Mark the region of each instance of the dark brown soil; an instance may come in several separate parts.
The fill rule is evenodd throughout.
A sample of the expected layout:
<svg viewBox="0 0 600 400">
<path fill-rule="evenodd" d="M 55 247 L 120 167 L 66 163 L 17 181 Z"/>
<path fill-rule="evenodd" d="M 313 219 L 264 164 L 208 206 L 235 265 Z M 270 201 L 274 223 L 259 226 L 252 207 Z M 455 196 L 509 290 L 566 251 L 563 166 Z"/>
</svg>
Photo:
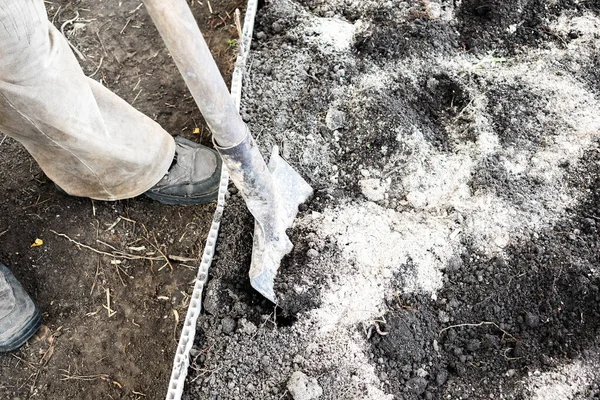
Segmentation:
<svg viewBox="0 0 600 400">
<path fill-rule="evenodd" d="M 165 395 L 181 324 L 186 311 L 193 280 L 214 210 L 214 205 L 187 207 L 165 206 L 143 197 L 119 202 L 101 202 L 61 195 L 20 144 L 8 138 L 1 143 L 0 168 L 2 200 L 0 204 L 0 261 L 9 266 L 35 300 L 45 317 L 39 341 L 32 341 L 17 352 L 0 356 L 0 399 L 42 398 L 47 399 L 160 399 Z M 206 142 L 210 136 L 199 112 L 141 2 L 132 0 L 78 1 L 45 1 L 50 19 L 58 27 L 79 13 L 80 21 L 64 26 L 70 40 L 87 58 L 81 63 L 84 70 L 144 113 L 154 118 L 169 132 Z M 232 16 L 236 7 L 245 7 L 242 0 L 212 0 L 212 13 L 206 2 L 192 2 L 192 9 L 223 74 L 229 79 L 235 54 L 231 40 L 237 38 Z M 99 254 L 74 242 L 81 243 L 103 252 L 112 253 L 114 249 L 135 255 L 138 259 L 131 260 Z M 188 261 L 164 261 L 163 255 L 185 257 Z M 110 308 L 116 312 L 110 318 L 107 308 L 107 290 L 110 294 Z M 30 247 L 37 238 L 44 240 L 42 246 Z"/>
</svg>

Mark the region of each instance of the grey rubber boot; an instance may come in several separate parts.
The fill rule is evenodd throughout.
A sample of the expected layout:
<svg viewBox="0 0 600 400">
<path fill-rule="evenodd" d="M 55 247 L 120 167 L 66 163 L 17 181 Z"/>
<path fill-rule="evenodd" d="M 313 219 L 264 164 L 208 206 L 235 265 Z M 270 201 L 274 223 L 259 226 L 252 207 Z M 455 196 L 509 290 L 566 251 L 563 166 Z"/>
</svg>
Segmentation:
<svg viewBox="0 0 600 400">
<path fill-rule="evenodd" d="M 217 199 L 218 194 L 222 161 L 220 157 L 216 151 L 200 144 L 175 136 L 176 152 L 173 164 L 166 175 L 155 186 L 145 193 L 148 197 L 166 204 L 177 205 L 177 204 L 186 205 L 207 203 Z"/>
<path fill-rule="evenodd" d="M 29 338 L 35 334 L 41 324 L 41 316 L 39 311 L 29 296 L 8 268 L 4 265 L 0 263 L 0 352 L 6 352 L 14 350 L 23 345 Z"/>
</svg>

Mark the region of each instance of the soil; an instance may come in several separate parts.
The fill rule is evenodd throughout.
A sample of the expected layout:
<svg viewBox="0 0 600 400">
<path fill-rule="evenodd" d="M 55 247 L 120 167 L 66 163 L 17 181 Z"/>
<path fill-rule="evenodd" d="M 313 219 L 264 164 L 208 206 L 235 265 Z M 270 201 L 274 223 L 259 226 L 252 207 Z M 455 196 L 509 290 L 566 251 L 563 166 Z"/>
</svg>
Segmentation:
<svg viewBox="0 0 600 400">
<path fill-rule="evenodd" d="M 597 1 L 479 1 L 282 0 L 261 2 L 245 79 L 242 114 L 266 155 L 276 143 L 285 159 L 314 187 L 314 196 L 302 206 L 289 234 L 296 247 L 283 261 L 276 281 L 277 307 L 251 289 L 247 275 L 252 247 L 253 221 L 236 189 L 231 187 L 199 319 L 184 399 L 220 399 L 591 399 L 600 397 L 599 353 L 600 307 L 600 95 L 599 78 L 600 6 Z M 213 207 L 165 207 L 143 198 L 106 204 L 61 196 L 19 145 L 7 138 L 0 162 L 6 196 L 2 204 L 0 256 L 33 295 L 45 316 L 46 328 L 21 351 L 0 357 L 0 393 L 3 398 L 163 398 L 178 336 L 178 317 L 184 315 L 198 261 L 164 263 L 160 254 L 199 258 Z M 51 19 L 59 27 L 79 10 L 83 26 L 67 26 L 71 42 L 87 56 L 82 68 L 170 130 L 206 142 L 209 134 L 140 2 L 98 2 L 47 3 Z M 243 2 L 211 1 L 191 4 L 224 73 L 229 74 L 233 57 L 231 11 Z M 100 255 L 74 241 L 108 252 L 113 248 L 157 260 L 127 260 Z M 107 288 L 116 314 L 110 317 L 105 306 Z M 37 237 L 45 240 L 42 246 L 30 247 Z"/>
<path fill-rule="evenodd" d="M 423 1 L 283 0 L 266 2 L 259 10 L 244 90 L 243 113 L 266 155 L 276 143 L 289 163 L 307 179 L 316 192 L 299 213 L 289 232 L 296 248 L 283 260 L 276 283 L 278 307 L 256 295 L 247 281 L 253 223 L 235 189 L 231 189 L 205 299 L 184 399 L 313 399 L 349 399 L 588 399 L 600 397 L 598 353 L 600 326 L 599 254 L 600 194 L 600 90 L 598 84 L 599 3 L 592 1 Z M 300 371 L 307 391 L 303 396 L 291 376 Z"/>
<path fill-rule="evenodd" d="M 44 325 L 37 337 L 18 351 L 0 356 L 0 399 L 45 399 L 159 399 L 165 396 L 181 325 L 188 305 L 196 270 L 214 212 L 214 204 L 190 207 L 165 206 L 143 197 L 117 202 L 103 202 L 65 196 L 59 193 L 20 144 L 7 137 L 1 143 L 0 165 L 2 200 L 0 204 L 0 261 L 9 266 L 34 299 L 44 316 Z M 86 57 L 81 63 L 83 70 L 158 122 L 169 132 L 207 143 L 211 136 L 142 3 L 134 0 L 72 1 L 45 1 L 50 20 L 59 28 L 63 26 L 68 39 Z M 224 76 L 229 80 L 235 56 L 233 41 L 237 35 L 233 19 L 233 10 L 246 4 L 239 0 L 213 0 L 210 9 L 206 3 L 193 1 L 191 7 Z M 115 251 L 126 252 L 132 259 L 110 255 Z M 31 247 L 37 238 L 44 242 L 40 247 Z M 107 308 L 107 290 L 110 294 L 110 316 Z M 89 248 L 109 254 L 99 254 Z"/>
</svg>

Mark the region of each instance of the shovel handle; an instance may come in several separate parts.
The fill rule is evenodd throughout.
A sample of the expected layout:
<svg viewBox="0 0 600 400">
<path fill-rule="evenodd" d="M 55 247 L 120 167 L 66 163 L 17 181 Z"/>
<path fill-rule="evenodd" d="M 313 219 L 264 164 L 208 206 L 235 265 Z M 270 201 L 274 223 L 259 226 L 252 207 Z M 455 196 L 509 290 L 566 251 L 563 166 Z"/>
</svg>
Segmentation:
<svg viewBox="0 0 600 400">
<path fill-rule="evenodd" d="M 168 49 L 203 116 L 212 132 L 217 144 L 224 147 L 236 146 L 246 137 L 246 127 L 239 114 L 234 102 L 188 5 L 186 0 L 142 0 Z"/>
</svg>

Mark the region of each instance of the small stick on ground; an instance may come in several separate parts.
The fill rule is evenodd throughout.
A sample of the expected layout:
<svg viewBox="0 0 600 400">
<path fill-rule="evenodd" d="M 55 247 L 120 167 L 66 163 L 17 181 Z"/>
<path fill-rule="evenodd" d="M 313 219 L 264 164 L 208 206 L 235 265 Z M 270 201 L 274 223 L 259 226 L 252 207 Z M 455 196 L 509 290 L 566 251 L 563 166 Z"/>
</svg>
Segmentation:
<svg viewBox="0 0 600 400">
<path fill-rule="evenodd" d="M 96 31 L 96 35 L 100 43 L 102 48 L 103 48 L 105 55 L 106 56 L 108 56 L 108 53 L 101 38 L 99 34 L 99 31 Z"/>
<path fill-rule="evenodd" d="M 108 316 L 109 318 L 115 315 L 116 313 L 117 312 L 111 309 L 110 288 L 106 288 L 106 292 L 107 304 L 102 306 L 107 310 L 108 314 Z"/>
<path fill-rule="evenodd" d="M 174 330 L 173 335 L 174 333 L 174 340 L 177 341 L 177 329 L 179 322 L 179 314 L 177 310 L 176 309 L 172 309 L 175 321 Z"/>
<path fill-rule="evenodd" d="M 275 315 L 273 314 L 275 313 L 271 313 L 265 321 L 261 324 L 259 328 L 257 328 L 257 329 L 253 335 L 250 339 L 251 342 L 258 334 L 260 330 L 260 329 L 264 328 L 265 325 L 271 320 L 271 316 Z M 275 323 L 274 323 L 275 325 L 277 324 Z"/>
<path fill-rule="evenodd" d="M 131 104 L 133 105 L 136 101 L 140 95 L 143 89 L 144 88 L 141 88 L 133 100 Z"/>
<path fill-rule="evenodd" d="M 286 389 L 282 396 L 278 399 L 281 400 L 283 399 L 288 395 L 289 391 Z"/>
<path fill-rule="evenodd" d="M 76 13 L 75 17 L 71 19 L 66 21 L 61 25 L 60 30 L 64 37 L 67 42 L 77 56 L 83 61 L 85 61 L 85 56 L 68 40 L 67 36 L 64 31 L 64 29 L 66 25 L 71 24 L 79 19 L 79 13 L 76 9 L 75 13 Z"/>
<path fill-rule="evenodd" d="M 121 219 L 134 224 L 138 223 L 134 220 L 123 216 L 119 216 L 120 219 L 121 217 Z"/>
<path fill-rule="evenodd" d="M 90 296 L 93 295 L 93 292 L 95 288 L 97 281 L 97 279 L 99 272 L 100 263 L 100 259 L 98 259 L 98 261 L 96 271 L 93 282 L 90 292 Z"/>
<path fill-rule="evenodd" d="M 168 258 L 174 261 L 183 262 L 194 262 L 198 260 L 198 258 L 182 257 L 183 256 L 172 255 L 168 255 Z"/>
<path fill-rule="evenodd" d="M 113 253 L 102 251 L 77 241 L 71 238 L 67 234 L 59 233 L 53 230 L 49 230 L 54 234 L 61 237 L 65 238 L 76 245 L 84 248 L 94 252 L 98 254 L 104 255 L 113 258 L 119 258 L 133 260 L 145 259 L 146 260 L 160 260 L 165 257 L 154 257 L 135 255 L 127 253 L 120 251 L 116 251 Z"/>
<path fill-rule="evenodd" d="M 124 26 L 119 33 L 122 34 L 124 33 L 122 32 L 124 32 L 126 28 L 129 24 L 131 22 L 132 18 L 128 18 L 126 21 L 126 22 Z"/>
<path fill-rule="evenodd" d="M 110 248 L 111 250 L 118 251 L 115 247 L 107 243 L 102 241 L 102 240 L 97 239 L 96 242 Z"/>
<path fill-rule="evenodd" d="M 109 375 L 69 375 L 70 372 L 67 370 L 61 369 L 64 373 L 60 375 L 62 375 L 61 381 L 70 380 L 76 380 L 91 381 L 99 379 L 107 379 Z"/>
<path fill-rule="evenodd" d="M 236 28 L 238 35 L 239 40 L 241 41 L 243 38 L 243 33 L 241 21 L 241 15 L 240 10 L 236 8 L 235 12 L 234 13 L 234 20 Z"/>
<path fill-rule="evenodd" d="M 160 249 L 155 235 L 153 233 L 154 242 L 155 240 L 156 245 L 151 242 L 146 238 L 146 240 L 151 246 L 155 248 L 158 253 L 162 256 L 171 270 L 173 270 L 173 267 L 169 259 Z"/>
<path fill-rule="evenodd" d="M 51 23 L 52 21 L 52 25 L 54 25 L 55 21 L 58 15 L 59 17 L 60 13 L 61 10 L 62 6 L 63 5 L 58 5 L 60 6 L 58 7 L 56 12 L 54 14 Z"/>
<path fill-rule="evenodd" d="M 87 77 L 91 78 L 95 75 L 97 74 L 100 69 L 102 65 L 104 58 L 104 56 L 101 56 L 99 63 L 95 71 L 90 75 Z M 94 208 L 94 217 L 95 215 L 95 206 Z M 92 206 L 93 204 L 93 198 L 92 200 Z"/>
<path fill-rule="evenodd" d="M 499 327 L 499 325 L 493 322 L 485 321 L 476 324 L 472 323 L 467 323 L 463 324 L 453 325 L 443 328 L 439 333 L 440 334 L 447 330 L 459 327 L 477 327 L 485 325 L 491 325 L 503 332 L 503 334 L 511 338 L 516 341 L 519 341 L 515 337 L 503 329 Z"/>
<path fill-rule="evenodd" d="M 143 3 L 143 2 L 141 3 L 133 10 L 129 12 L 130 15 L 135 13 L 136 12 L 142 7 Z"/>
</svg>

